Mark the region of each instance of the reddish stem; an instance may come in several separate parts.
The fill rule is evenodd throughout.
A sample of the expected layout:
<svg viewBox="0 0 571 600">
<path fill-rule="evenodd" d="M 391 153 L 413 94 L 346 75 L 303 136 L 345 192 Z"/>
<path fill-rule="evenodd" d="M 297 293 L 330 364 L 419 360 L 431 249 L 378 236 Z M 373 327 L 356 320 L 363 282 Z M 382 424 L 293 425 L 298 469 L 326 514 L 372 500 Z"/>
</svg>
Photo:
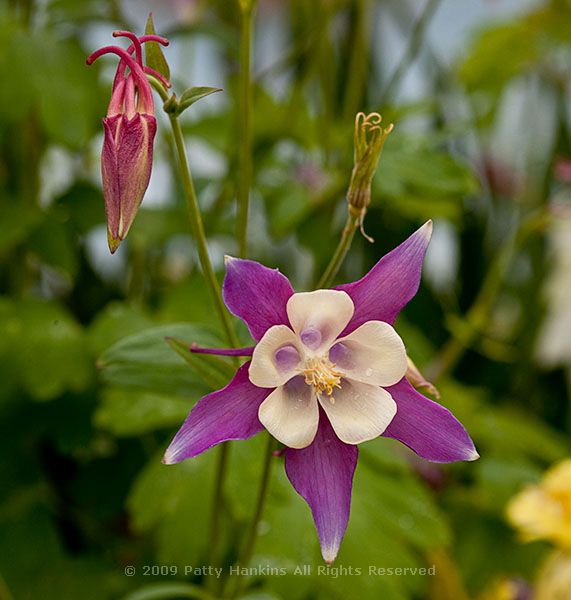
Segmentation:
<svg viewBox="0 0 571 600">
<path fill-rule="evenodd" d="M 249 347 L 235 348 L 229 349 L 207 348 L 200 347 L 196 343 L 192 343 L 189 349 L 191 353 L 207 354 L 227 356 L 244 356 L 248 357 L 252 355 L 254 350 L 253 346 Z"/>
<path fill-rule="evenodd" d="M 120 57 L 130 69 L 134 80 L 136 81 L 140 104 L 143 108 L 143 112 L 149 113 L 153 113 L 153 100 L 150 85 L 147 80 L 144 72 L 142 68 L 132 57 L 126 50 L 118 46 L 105 46 L 95 51 L 86 59 L 86 63 L 90 65 L 101 56 L 106 54 L 113 53 Z"/>
</svg>

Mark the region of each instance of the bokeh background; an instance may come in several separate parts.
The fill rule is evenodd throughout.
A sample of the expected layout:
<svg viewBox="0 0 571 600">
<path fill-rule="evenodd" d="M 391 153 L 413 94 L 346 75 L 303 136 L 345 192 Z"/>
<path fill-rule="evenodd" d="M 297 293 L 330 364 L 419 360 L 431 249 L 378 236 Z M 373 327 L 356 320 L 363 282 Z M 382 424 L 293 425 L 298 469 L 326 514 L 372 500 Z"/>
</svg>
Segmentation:
<svg viewBox="0 0 571 600">
<path fill-rule="evenodd" d="M 552 545 L 541 541 L 524 544 L 506 518 L 507 502 L 525 485 L 539 480 L 547 467 L 569 454 L 571 335 L 571 149 L 570 145 L 571 7 L 569 0 L 259 0 L 254 22 L 254 173 L 249 256 L 283 270 L 299 290 L 311 289 L 335 247 L 345 216 L 344 196 L 352 165 L 352 131 L 355 112 L 378 110 L 395 125 L 382 156 L 365 225 L 375 244 L 357 238 L 338 280 L 358 279 L 377 259 L 431 217 L 436 225 L 420 292 L 396 324 L 413 359 L 439 387 L 442 401 L 467 425 L 482 456 L 478 462 L 441 467 L 422 462 L 388 439 L 364 444 L 357 472 L 350 524 L 336 565 L 364 569 L 363 576 L 257 576 L 249 580 L 248 598 L 512 599 L 532 588 Z M 149 10 L 154 12 L 156 30 L 172 40 L 166 52 L 178 93 L 192 85 L 221 86 L 225 91 L 201 101 L 184 114 L 183 123 L 214 262 L 222 277 L 222 256 L 237 253 L 234 231 L 236 169 L 242 142 L 237 135 L 238 1 L 221 0 L 4 0 L 0 7 L 0 594 L 1 600 L 190 598 L 205 578 L 184 573 L 184 567 L 206 565 L 215 453 L 168 468 L 159 463 L 163 450 L 188 410 L 210 385 L 163 341 L 167 335 L 218 342 L 218 324 L 200 273 L 164 116 L 160 117 L 151 185 L 128 239 L 113 257 L 107 250 L 99 167 L 102 127 L 116 61 L 110 57 L 87 69 L 84 58 L 120 27 L 142 33 Z M 287 568 L 322 564 L 309 510 L 289 484 L 277 463 L 253 564 Z M 254 502 L 264 445 L 257 439 L 232 445 L 221 554 L 226 565 L 233 560 Z M 367 567 L 436 567 L 436 576 L 367 576 Z M 144 565 L 168 565 L 168 573 L 144 575 Z M 137 567 L 135 577 L 123 574 L 128 564 Z"/>
</svg>

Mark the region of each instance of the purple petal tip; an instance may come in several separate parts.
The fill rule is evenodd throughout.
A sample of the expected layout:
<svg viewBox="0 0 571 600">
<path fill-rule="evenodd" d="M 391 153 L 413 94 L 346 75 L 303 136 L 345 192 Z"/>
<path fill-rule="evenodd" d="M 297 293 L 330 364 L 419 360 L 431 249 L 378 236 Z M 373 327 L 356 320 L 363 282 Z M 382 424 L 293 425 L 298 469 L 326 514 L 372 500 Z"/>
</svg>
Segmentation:
<svg viewBox="0 0 571 600">
<path fill-rule="evenodd" d="M 433 223 L 432 219 L 429 219 L 421 228 L 421 230 L 425 230 L 425 234 L 428 240 L 431 236 L 433 231 Z"/>
</svg>

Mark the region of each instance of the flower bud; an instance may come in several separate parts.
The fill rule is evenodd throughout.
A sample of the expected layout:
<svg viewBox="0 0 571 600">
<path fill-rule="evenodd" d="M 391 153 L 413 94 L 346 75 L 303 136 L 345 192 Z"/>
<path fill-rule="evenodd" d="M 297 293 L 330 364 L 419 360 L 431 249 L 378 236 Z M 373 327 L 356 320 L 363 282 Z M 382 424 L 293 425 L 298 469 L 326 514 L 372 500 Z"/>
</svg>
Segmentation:
<svg viewBox="0 0 571 600">
<path fill-rule="evenodd" d="M 151 88 L 145 73 L 158 74 L 142 64 L 141 41 L 159 41 L 164 44 L 169 42 L 157 36 L 144 36 L 140 39 L 130 32 L 114 32 L 115 36 L 127 36 L 134 42 L 127 51 L 117 46 L 104 47 L 92 54 L 86 61 L 90 64 L 100 56 L 109 53 L 117 54 L 121 58 L 115 78 L 107 115 L 103 120 L 104 132 L 101 167 L 108 235 L 108 242 L 111 253 L 115 252 L 120 244 L 126 237 L 135 217 L 149 183 L 152 168 L 153 144 L 156 131 L 156 120 L 154 116 L 154 106 Z M 135 59 L 130 55 L 135 50 Z"/>
<path fill-rule="evenodd" d="M 384 129 L 380 126 L 383 117 L 377 113 L 366 114 L 362 112 L 356 114 L 354 134 L 354 164 L 347 196 L 349 213 L 353 216 L 358 218 L 361 232 L 369 241 L 374 241 L 365 234 L 363 227 L 364 218 L 371 200 L 371 185 L 385 140 L 394 127 L 392 123 Z"/>
</svg>

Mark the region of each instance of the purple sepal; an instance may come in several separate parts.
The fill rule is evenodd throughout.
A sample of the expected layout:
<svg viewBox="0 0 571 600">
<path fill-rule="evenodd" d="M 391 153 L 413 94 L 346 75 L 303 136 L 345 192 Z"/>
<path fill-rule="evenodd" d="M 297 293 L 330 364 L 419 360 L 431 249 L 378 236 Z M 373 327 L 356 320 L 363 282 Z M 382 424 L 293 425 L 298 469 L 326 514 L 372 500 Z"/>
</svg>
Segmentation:
<svg viewBox="0 0 571 600">
<path fill-rule="evenodd" d="M 259 406 L 272 390 L 264 388 L 259 388 L 250 383 L 248 376 L 249 361 L 239 368 L 231 382 L 227 386 L 204 397 L 195 405 L 167 449 L 163 459 L 164 464 L 173 464 L 202 453 L 209 448 L 221 442 L 229 440 L 247 439 L 264 429 L 258 418 Z"/>
<path fill-rule="evenodd" d="M 463 426 L 452 414 L 449 410 L 419 393 L 404 377 L 399 383 L 387 388 L 397 405 L 397 413 L 382 436 L 397 439 L 406 445 L 423 458 L 429 461 L 441 463 L 476 460 L 479 456 L 469 435 Z"/>
<path fill-rule="evenodd" d="M 226 274 L 223 285 L 223 298 L 226 305 L 231 312 L 245 322 L 253 338 L 258 341 L 269 328 L 275 325 L 290 325 L 286 310 L 287 301 L 293 295 L 294 291 L 288 279 L 276 269 L 270 269 L 254 261 L 227 257 L 226 262 Z"/>
<path fill-rule="evenodd" d="M 285 466 L 287 475 L 294 488 L 306 501 L 311 509 L 320 541 L 322 556 L 327 563 L 331 563 L 335 560 L 349 520 L 350 507 L 353 477 L 357 462 L 358 454 L 357 446 L 345 444 L 338 439 L 325 415 L 321 411 L 319 427 L 315 438 L 311 445 L 299 450 L 288 448 L 285 453 Z"/>
<path fill-rule="evenodd" d="M 432 222 L 428 221 L 405 241 L 396 248 L 381 258 L 371 270 L 361 279 L 355 282 L 341 285 L 335 288 L 346 292 L 354 302 L 355 308 L 354 315 L 340 337 L 347 335 L 367 321 L 378 320 L 393 324 L 399 313 L 417 292 L 420 282 L 423 259 L 432 233 Z"/>
</svg>

